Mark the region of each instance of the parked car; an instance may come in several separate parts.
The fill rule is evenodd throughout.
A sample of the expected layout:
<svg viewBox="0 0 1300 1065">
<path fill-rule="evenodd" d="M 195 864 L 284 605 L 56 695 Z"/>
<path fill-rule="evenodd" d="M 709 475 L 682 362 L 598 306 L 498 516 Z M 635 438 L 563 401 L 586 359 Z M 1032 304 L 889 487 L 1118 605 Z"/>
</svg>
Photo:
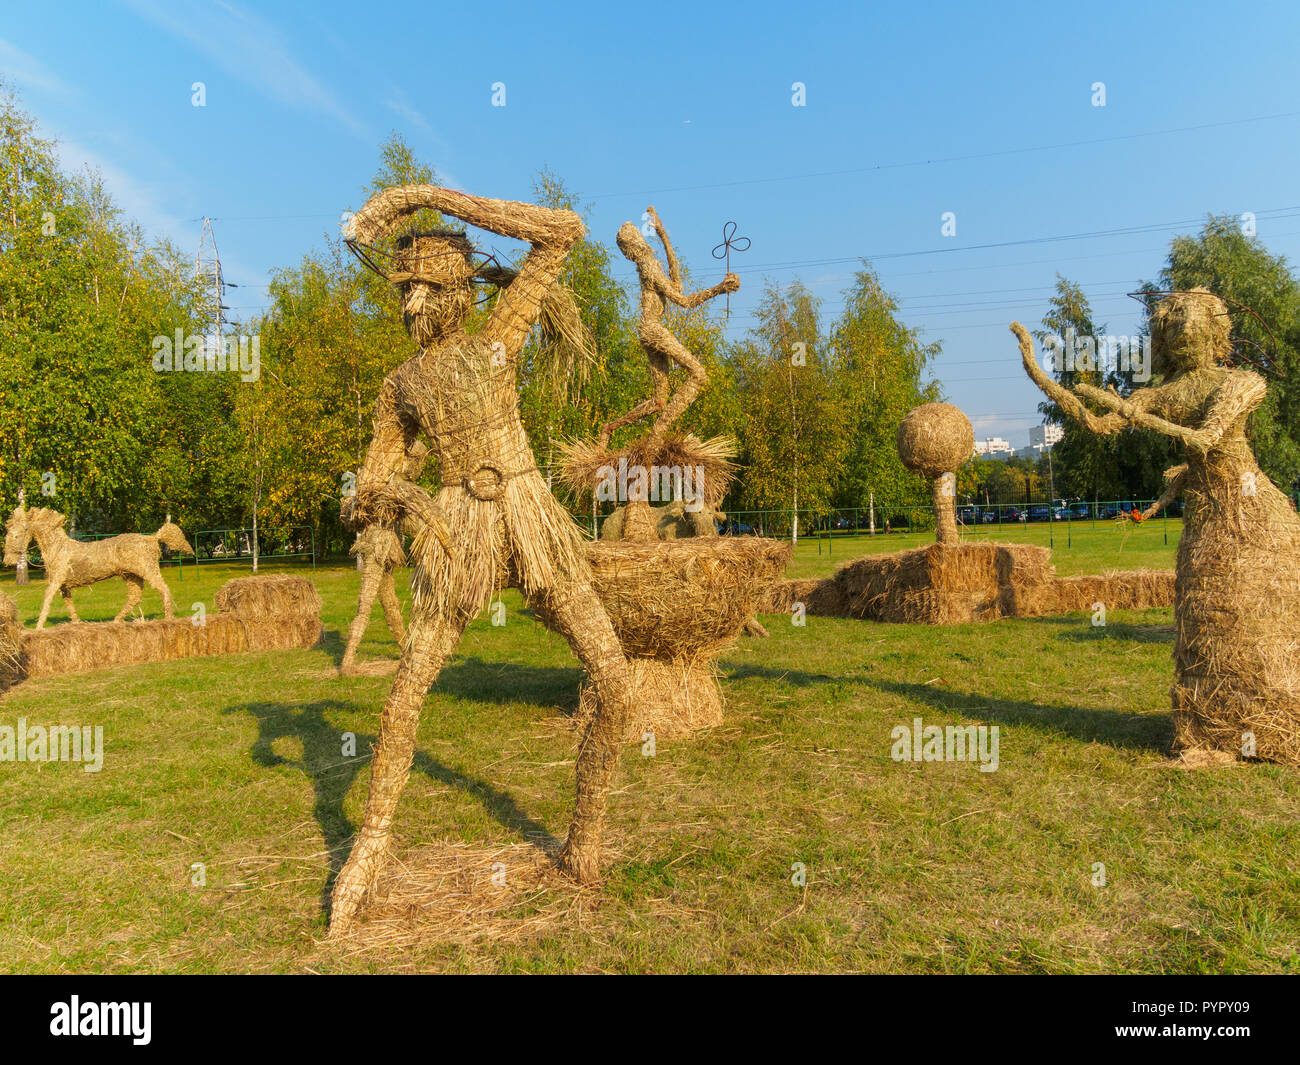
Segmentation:
<svg viewBox="0 0 1300 1065">
<path fill-rule="evenodd" d="M 753 527 L 745 523 L 730 519 L 722 525 L 720 531 L 721 535 L 753 535 L 754 531 Z"/>
<path fill-rule="evenodd" d="M 1049 521 L 1052 515 L 1051 508 L 1046 505 L 1037 505 L 1029 507 L 1027 520 L 1033 522 Z"/>
</svg>

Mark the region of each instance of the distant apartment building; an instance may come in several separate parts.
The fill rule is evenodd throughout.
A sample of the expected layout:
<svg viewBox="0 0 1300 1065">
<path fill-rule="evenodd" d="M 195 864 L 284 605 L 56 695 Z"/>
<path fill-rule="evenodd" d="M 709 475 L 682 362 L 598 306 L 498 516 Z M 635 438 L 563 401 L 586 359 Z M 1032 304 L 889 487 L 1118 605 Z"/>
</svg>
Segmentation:
<svg viewBox="0 0 1300 1065">
<path fill-rule="evenodd" d="M 1056 424 L 1046 424 L 1029 428 L 1029 447 L 1038 449 L 1051 448 L 1063 438 L 1063 427 Z"/>
<path fill-rule="evenodd" d="M 1004 437 L 989 437 L 982 440 L 976 440 L 975 445 L 975 454 L 983 458 L 1004 460 L 1011 457 L 1014 453 L 1012 446 Z"/>
</svg>

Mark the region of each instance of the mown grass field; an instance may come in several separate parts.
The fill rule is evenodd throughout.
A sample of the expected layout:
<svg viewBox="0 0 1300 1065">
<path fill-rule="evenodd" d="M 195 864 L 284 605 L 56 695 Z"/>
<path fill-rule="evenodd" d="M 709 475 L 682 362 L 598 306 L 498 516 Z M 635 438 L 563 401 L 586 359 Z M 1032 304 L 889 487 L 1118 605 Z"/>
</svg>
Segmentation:
<svg viewBox="0 0 1300 1065">
<path fill-rule="evenodd" d="M 356 571 L 340 564 L 314 573 L 325 604 L 326 637 L 319 649 L 172 662 L 26 683 L 0 700 L 0 723 L 104 725 L 107 754 L 98 775 L 73 764 L 0 764 L 0 971 L 517 971 L 1298 972 L 1300 964 L 1300 776 L 1267 764 L 1189 771 L 1168 764 L 1171 611 L 1112 612 L 1104 629 L 1079 616 L 936 629 L 810 618 L 804 629 L 770 616 L 771 640 L 742 639 L 722 661 L 727 724 L 689 741 L 660 742 L 652 758 L 629 746 L 611 808 L 605 888 L 567 901 L 558 887 L 515 901 L 510 918 L 544 915 L 524 934 L 412 939 L 399 950 L 340 950 L 323 945 L 325 897 L 364 805 L 368 751 L 391 677 L 333 678 L 357 585 Z M 426 702 L 415 768 L 399 812 L 393 852 L 400 859 L 435 841 L 512 844 L 564 832 L 572 800 L 573 735 L 564 722 L 575 706 L 579 672 L 564 643 L 532 621 L 509 591 L 505 627 L 477 620 Z M 894 763 L 889 731 L 917 717 L 929 724 L 986 724 L 1000 727 L 1000 769 L 982 774 L 973 763 Z M 1055 555 L 1061 574 L 1172 564 L 1175 540 L 1155 523 L 1131 530 L 1105 525 Z M 906 536 L 801 546 L 790 575 L 820 574 L 856 554 L 910 545 Z M 211 598 L 234 568 L 186 568 L 183 580 L 168 572 L 180 611 Z M 120 581 L 77 593 L 83 618 L 110 618 L 122 600 Z M 362 658 L 396 655 L 377 609 Z M 11 574 L 3 584 L 32 623 L 44 585 L 15 589 Z M 1003 535 L 1029 542 L 1047 530 L 1028 526 Z M 357 734 L 357 757 L 341 754 L 342 733 Z M 192 885 L 194 862 L 206 865 L 206 887 Z M 807 866 L 806 886 L 791 883 L 795 862 Z M 1097 862 L 1106 865 L 1106 887 L 1093 886 Z M 147 592 L 143 609 L 156 617 L 160 602 Z"/>
</svg>

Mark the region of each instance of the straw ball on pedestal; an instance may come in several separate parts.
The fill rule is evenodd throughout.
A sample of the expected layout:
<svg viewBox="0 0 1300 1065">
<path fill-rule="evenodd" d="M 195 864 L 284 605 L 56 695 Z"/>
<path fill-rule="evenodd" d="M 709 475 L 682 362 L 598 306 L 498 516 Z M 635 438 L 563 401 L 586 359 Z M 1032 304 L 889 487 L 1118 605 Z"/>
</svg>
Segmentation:
<svg viewBox="0 0 1300 1065">
<path fill-rule="evenodd" d="M 954 492 L 952 483 L 945 475 L 952 473 L 969 459 L 974 449 L 973 429 L 967 415 L 951 404 L 935 402 L 922 405 L 909 412 L 900 423 L 896 438 L 899 457 L 906 467 L 930 480 L 936 517 L 937 538 L 940 543 L 956 543 L 958 539 L 954 511 Z"/>
</svg>

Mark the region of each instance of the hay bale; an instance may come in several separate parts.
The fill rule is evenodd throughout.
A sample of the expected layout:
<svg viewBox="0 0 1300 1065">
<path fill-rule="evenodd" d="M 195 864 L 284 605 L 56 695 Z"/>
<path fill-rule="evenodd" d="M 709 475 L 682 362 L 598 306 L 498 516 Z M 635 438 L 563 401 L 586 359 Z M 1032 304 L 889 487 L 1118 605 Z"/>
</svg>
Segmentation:
<svg viewBox="0 0 1300 1065">
<path fill-rule="evenodd" d="M 959 623 L 1004 617 L 1012 586 L 1049 583 L 1054 575 L 1048 549 L 1030 545 L 971 543 L 954 545 L 938 544 L 887 555 L 865 557 L 839 567 L 835 576 L 851 616 L 867 620 L 937 624 Z"/>
<path fill-rule="evenodd" d="M 1102 575 L 1091 575 L 1057 578 L 1050 582 L 1031 585 L 1018 584 L 1012 587 L 1006 615 L 1016 617 L 1033 617 L 1093 610 L 1095 604 L 1100 602 L 1108 609 L 1140 609 L 1173 605 L 1175 592 L 1175 571 L 1139 570 L 1113 572 Z"/>
<path fill-rule="evenodd" d="M 848 600 L 843 587 L 835 577 L 783 581 L 776 583 L 765 597 L 760 608 L 760 613 L 777 613 L 789 615 L 795 603 L 803 603 L 806 615 L 845 618 L 851 617 Z"/>
<path fill-rule="evenodd" d="M 127 665 L 243 652 L 314 647 L 321 635 L 320 598 L 311 582 L 301 577 L 276 577 L 237 578 L 225 584 L 215 597 L 219 610 L 206 616 L 203 625 L 195 625 L 190 617 L 142 621 L 66 624 L 20 634 L 25 677 L 35 678 Z"/>
<path fill-rule="evenodd" d="M 17 604 L 7 595 L 0 592 L 0 693 L 21 681 L 26 674 L 21 642 L 22 631 L 18 621 Z"/>
<path fill-rule="evenodd" d="M 896 443 L 900 459 L 907 468 L 931 481 L 932 498 L 936 517 L 937 542 L 956 545 L 959 541 L 955 519 L 955 494 L 951 481 L 946 477 L 967 461 L 974 450 L 973 428 L 967 416 L 955 406 L 945 403 L 928 403 L 915 408 L 904 417 L 897 430 Z"/>
<path fill-rule="evenodd" d="M 313 583 L 305 577 L 286 575 L 274 575 L 231 579 L 218 592 L 214 601 L 218 611 L 249 619 L 256 618 L 320 613 L 322 601 Z"/>
</svg>

